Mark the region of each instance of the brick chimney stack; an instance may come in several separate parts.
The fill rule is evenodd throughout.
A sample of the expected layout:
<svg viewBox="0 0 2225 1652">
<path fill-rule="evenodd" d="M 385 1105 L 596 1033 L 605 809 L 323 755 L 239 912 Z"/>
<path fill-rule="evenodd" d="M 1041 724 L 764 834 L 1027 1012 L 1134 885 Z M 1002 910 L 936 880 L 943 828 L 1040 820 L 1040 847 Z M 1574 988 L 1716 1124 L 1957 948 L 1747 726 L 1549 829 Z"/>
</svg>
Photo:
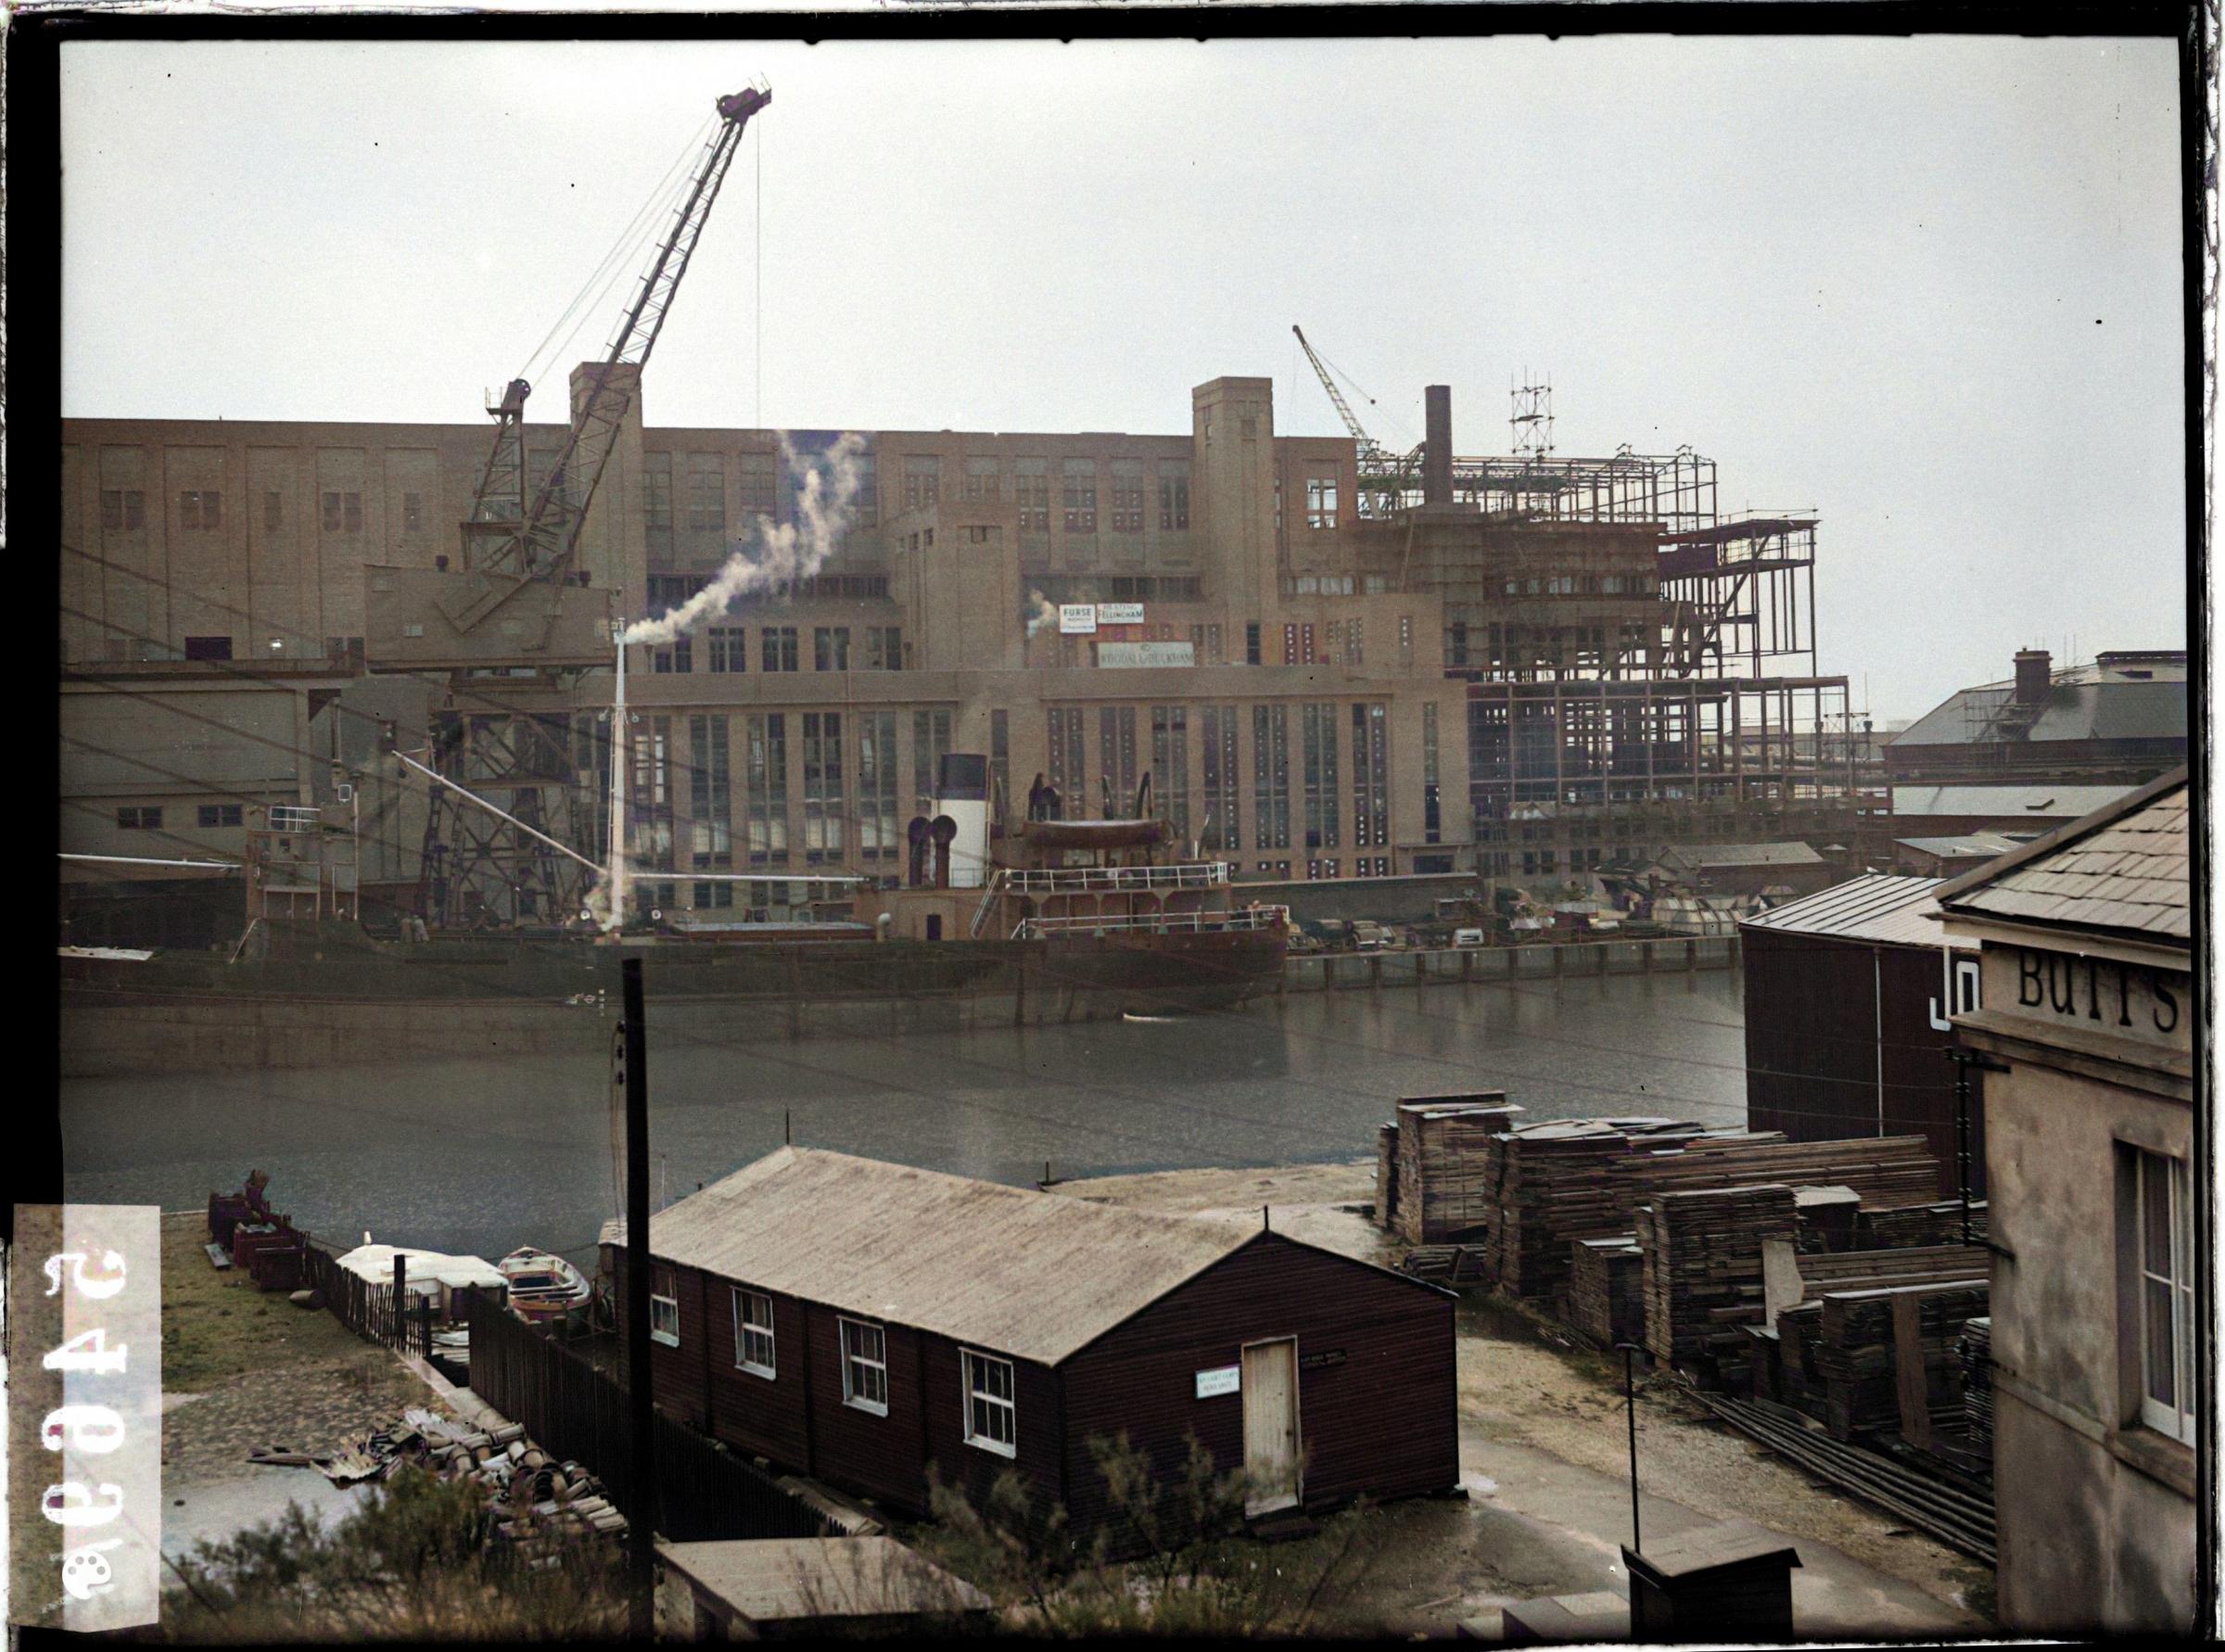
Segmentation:
<svg viewBox="0 0 2225 1652">
<path fill-rule="evenodd" d="M 1422 464 L 1423 502 L 1427 505 L 1448 505 L 1453 503 L 1453 444 L 1449 386 L 1425 387 L 1425 445 Z"/>
<path fill-rule="evenodd" d="M 2020 705 L 2038 705 L 2046 702 L 2051 685 L 2051 654 L 2046 649 L 2024 649 L 2015 654 L 2015 702 Z"/>
</svg>

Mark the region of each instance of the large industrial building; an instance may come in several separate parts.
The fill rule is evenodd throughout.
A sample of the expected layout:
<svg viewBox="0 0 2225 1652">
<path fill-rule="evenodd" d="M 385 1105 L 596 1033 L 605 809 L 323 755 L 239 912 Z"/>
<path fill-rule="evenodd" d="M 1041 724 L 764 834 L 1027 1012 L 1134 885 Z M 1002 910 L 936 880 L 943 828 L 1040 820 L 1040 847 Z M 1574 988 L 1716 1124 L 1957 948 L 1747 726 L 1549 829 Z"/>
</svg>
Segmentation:
<svg viewBox="0 0 2225 1652">
<path fill-rule="evenodd" d="M 1713 464 L 1695 456 L 1459 458 L 1447 392 L 1430 390 L 1429 443 L 1404 463 L 1362 439 L 1278 436 L 1270 380 L 1221 377 L 1195 388 L 1187 435 L 858 432 L 855 505 L 824 561 L 663 645 L 630 649 L 631 847 L 654 907 L 762 907 L 785 901 L 781 880 L 841 872 L 896 879 L 946 751 L 985 753 L 1008 817 L 1043 779 L 1070 816 L 1129 813 L 1148 774 L 1151 807 L 1249 881 L 1467 871 L 1541 885 L 1681 843 L 1848 842 L 1853 769 L 1843 679 L 1818 676 L 1812 647 L 1813 519 L 1729 520 L 1716 512 Z M 452 805 L 428 808 L 425 781 L 383 755 L 388 739 L 597 859 L 607 843 L 609 670 L 535 667 L 529 639 L 457 671 L 394 604 L 434 575 L 472 569 L 457 525 L 488 515 L 489 426 L 78 420 L 65 422 L 62 478 L 63 849 L 147 859 L 237 859 L 256 805 L 343 802 L 358 830 L 366 919 L 414 911 L 435 923 L 546 922 L 572 915 L 581 873 L 558 856 L 486 852 L 507 829 Z M 571 574 L 630 617 L 681 604 L 729 558 L 795 529 L 811 474 L 828 498 L 838 432 L 646 426 L 637 384 L 590 502 Z M 76 866 L 78 933 L 100 939 L 88 914 L 204 874 L 198 868 Z M 518 420 L 526 498 L 562 475 L 566 426 Z M 587 366 L 572 375 L 576 404 L 594 394 Z"/>
</svg>

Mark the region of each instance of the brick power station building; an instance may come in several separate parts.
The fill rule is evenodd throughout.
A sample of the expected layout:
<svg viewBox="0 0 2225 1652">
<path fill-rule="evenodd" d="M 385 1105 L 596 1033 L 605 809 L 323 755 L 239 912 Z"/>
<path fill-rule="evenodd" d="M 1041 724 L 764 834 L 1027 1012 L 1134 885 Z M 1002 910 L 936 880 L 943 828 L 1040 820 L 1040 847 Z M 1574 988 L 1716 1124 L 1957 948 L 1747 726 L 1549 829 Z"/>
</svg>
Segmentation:
<svg viewBox="0 0 2225 1652">
<path fill-rule="evenodd" d="M 635 732 L 629 835 L 659 907 L 780 906 L 785 878 L 840 872 L 896 878 L 943 752 L 982 752 L 1011 815 L 1041 775 L 1074 816 L 1128 811 L 1148 772 L 1154 809 L 1249 881 L 1470 871 L 1538 886 L 1680 843 L 1847 839 L 1854 779 L 1843 678 L 1817 676 L 1812 640 L 1813 518 L 1727 519 L 1716 512 L 1713 463 L 1692 455 L 1457 457 L 1447 391 L 1430 392 L 1430 442 L 1403 463 L 1363 440 L 1278 436 L 1270 380 L 1221 377 L 1194 388 L 1186 435 L 862 432 L 855 515 L 813 577 L 746 600 L 668 646 L 633 648 L 627 670 Z M 609 671 L 410 670 L 410 629 L 382 618 L 384 594 L 454 560 L 489 445 L 482 426 L 68 420 L 61 477 L 62 848 L 152 859 L 237 858 L 257 805 L 345 802 L 357 826 L 364 918 L 416 911 L 434 923 L 552 921 L 552 899 L 461 876 L 425 784 L 381 752 L 438 750 L 499 720 L 532 732 L 462 768 L 493 796 L 522 776 L 571 794 L 547 829 L 598 858 L 607 836 Z M 645 426 L 634 395 L 580 534 L 579 568 L 626 618 L 674 607 L 771 524 L 794 525 L 804 479 L 843 433 Z M 64 871 L 78 936 L 180 940 L 177 893 L 207 870 L 102 866 Z M 528 488 L 548 479 L 563 426 L 525 425 Z M 690 880 L 763 871 L 764 884 Z"/>
</svg>

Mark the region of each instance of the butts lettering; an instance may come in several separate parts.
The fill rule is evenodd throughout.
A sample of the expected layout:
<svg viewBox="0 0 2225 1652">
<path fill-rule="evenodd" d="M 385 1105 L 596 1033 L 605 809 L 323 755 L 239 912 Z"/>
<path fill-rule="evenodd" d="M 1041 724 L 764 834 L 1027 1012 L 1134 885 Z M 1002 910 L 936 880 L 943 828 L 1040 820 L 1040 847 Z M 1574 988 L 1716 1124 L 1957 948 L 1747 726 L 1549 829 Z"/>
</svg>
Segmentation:
<svg viewBox="0 0 2225 1652">
<path fill-rule="evenodd" d="M 2132 988 L 2135 978 L 2144 985 L 2152 1001 L 2144 1006 L 2155 1031 L 2165 1035 L 2175 1031 L 2180 1017 L 2177 999 L 2161 972 L 2116 960 L 2018 948 L 2018 1005 L 2023 1008 L 2044 1008 L 2060 1016 L 2078 1017 L 2122 1028 L 2135 1026 Z"/>
<path fill-rule="evenodd" d="M 91 1456 L 112 1453 L 125 1443 L 125 1428 L 119 1413 L 106 1404 L 64 1404 L 47 1414 L 41 1428 L 41 1442 L 48 1451 L 72 1450 Z M 107 1526 L 122 1513 L 124 1494 L 121 1486 L 104 1480 L 90 1490 L 79 1480 L 46 1486 L 40 1507 L 47 1519 L 71 1531 Z M 88 1302 L 115 1298 L 125 1288 L 126 1260 L 115 1251 L 106 1251 L 100 1258 L 99 1277 L 87 1276 L 88 1253 L 71 1251 L 48 1256 L 44 1264 L 50 1298 L 64 1290 L 64 1269 L 69 1269 L 68 1287 Z M 41 1365 L 45 1370 L 101 1376 L 121 1376 L 126 1368 L 127 1346 L 108 1347 L 107 1328 L 96 1327 L 69 1338 L 43 1355 Z M 83 1602 L 113 1586 L 112 1568 L 104 1552 L 121 1546 L 121 1537 L 69 1547 L 59 1556 L 61 1586 L 71 1598 Z"/>
</svg>

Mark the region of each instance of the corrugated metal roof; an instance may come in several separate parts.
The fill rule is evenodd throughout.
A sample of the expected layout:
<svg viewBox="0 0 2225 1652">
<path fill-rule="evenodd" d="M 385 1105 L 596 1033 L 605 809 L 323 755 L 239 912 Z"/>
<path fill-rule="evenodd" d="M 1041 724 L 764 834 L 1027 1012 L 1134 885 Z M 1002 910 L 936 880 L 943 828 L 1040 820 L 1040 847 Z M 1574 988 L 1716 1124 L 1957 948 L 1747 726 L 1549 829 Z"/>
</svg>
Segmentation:
<svg viewBox="0 0 2225 1652">
<path fill-rule="evenodd" d="M 1254 1239 L 1257 1231 L 1189 1217 L 1146 1213 L 820 1150 L 784 1147 L 651 1217 L 652 1255 L 758 1288 L 1053 1365 Z M 623 1223 L 612 1222 L 603 1231 L 606 1242 L 623 1242 Z"/>
<path fill-rule="evenodd" d="M 1994 831 L 1975 833 L 1895 839 L 1895 845 L 1942 858 L 1992 859 L 2017 847 L 2023 840 L 2011 838 Z"/>
<path fill-rule="evenodd" d="M 1849 939 L 1932 947 L 1951 943 L 1933 915 L 1939 909 L 1935 893 L 1943 879 L 1870 873 L 1746 920 L 1742 927 L 1784 933 L 1836 936 Z"/>
<path fill-rule="evenodd" d="M 1949 911 L 2141 934 L 2161 940 L 2191 941 L 2189 849 L 2190 809 L 2186 769 L 2182 767 L 2079 822 L 1952 881 L 1940 896 Z"/>
<path fill-rule="evenodd" d="M 1943 785 L 1914 784 L 1891 787 L 1894 816 L 1966 818 L 1990 817 L 2070 820 L 2110 804 L 2137 788 L 2130 786 L 2040 785 Z"/>
</svg>

